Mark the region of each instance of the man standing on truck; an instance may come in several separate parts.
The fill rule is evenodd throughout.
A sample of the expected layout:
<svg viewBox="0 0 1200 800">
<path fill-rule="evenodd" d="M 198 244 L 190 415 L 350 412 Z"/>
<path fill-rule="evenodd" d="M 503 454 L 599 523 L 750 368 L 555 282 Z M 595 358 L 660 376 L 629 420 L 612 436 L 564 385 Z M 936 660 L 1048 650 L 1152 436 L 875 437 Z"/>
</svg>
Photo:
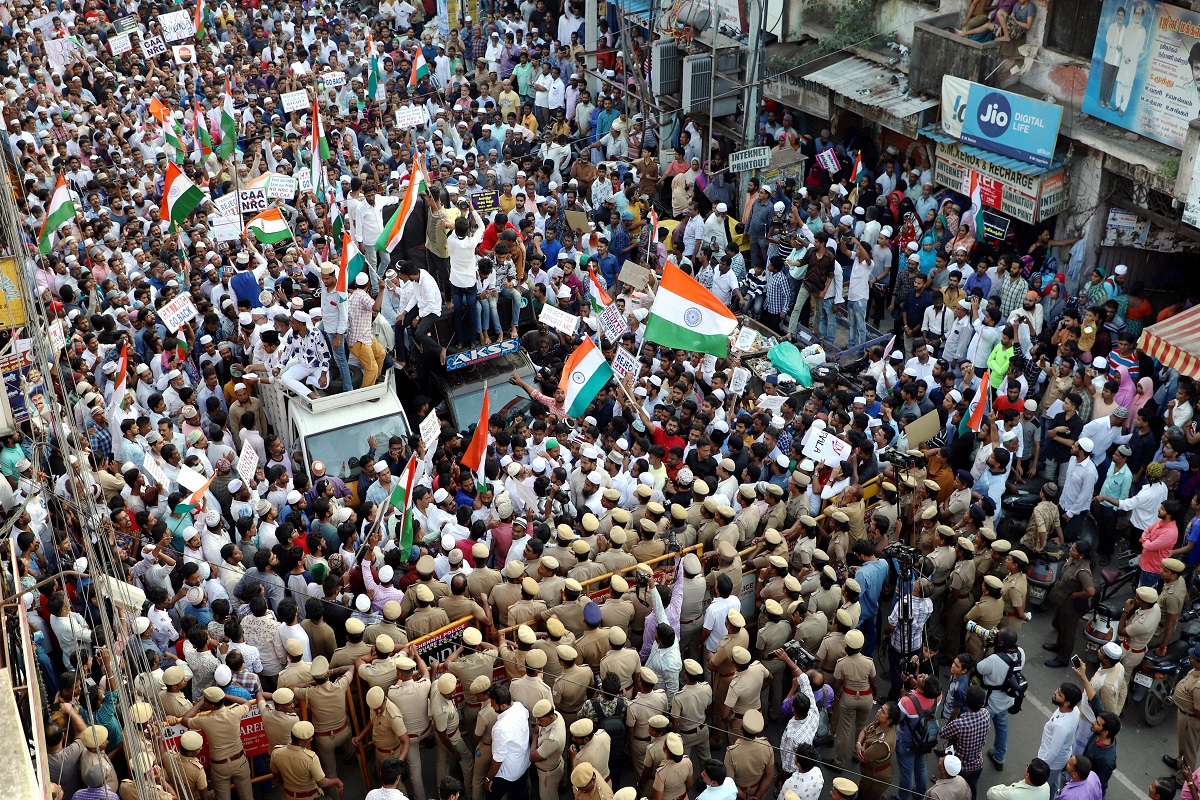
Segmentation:
<svg viewBox="0 0 1200 800">
<path fill-rule="evenodd" d="M 291 328 L 280 363 L 285 365 L 292 362 L 280 375 L 278 367 L 276 373 L 285 386 L 297 394 L 309 398 L 313 397 L 311 388 L 324 388 L 328 386 L 330 354 L 324 337 L 310 326 L 311 318 L 307 312 L 296 310 L 291 317 Z"/>
</svg>

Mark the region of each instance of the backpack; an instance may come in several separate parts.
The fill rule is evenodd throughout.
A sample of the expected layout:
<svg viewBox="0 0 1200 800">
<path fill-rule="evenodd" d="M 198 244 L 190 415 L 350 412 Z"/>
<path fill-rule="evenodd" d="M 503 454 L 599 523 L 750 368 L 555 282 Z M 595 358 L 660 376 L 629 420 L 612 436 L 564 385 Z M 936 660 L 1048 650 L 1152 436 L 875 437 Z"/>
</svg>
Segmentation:
<svg viewBox="0 0 1200 800">
<path fill-rule="evenodd" d="M 618 698 L 615 713 L 611 715 L 605 715 L 601 703 L 594 698 L 588 702 L 593 703 L 593 711 L 596 716 L 601 718 L 600 727 L 607 733 L 613 742 L 623 741 L 626 732 L 625 717 L 627 705 L 624 698 Z"/>
<path fill-rule="evenodd" d="M 1022 709 L 1023 700 L 1028 690 L 1028 681 L 1023 673 L 1019 655 L 1015 653 L 995 653 L 1003 661 L 1009 665 L 1009 671 L 1002 685 L 994 688 L 1003 692 L 1015 701 L 1009 710 L 1009 714 L 1018 714 Z"/>
<path fill-rule="evenodd" d="M 910 694 L 909 698 L 918 714 L 917 722 L 909 722 L 911 733 L 911 750 L 918 755 L 925 755 L 933 751 L 938 742 L 939 725 L 936 712 L 938 705 L 936 698 L 927 709 L 923 708 L 920 702 L 915 694 Z"/>
</svg>

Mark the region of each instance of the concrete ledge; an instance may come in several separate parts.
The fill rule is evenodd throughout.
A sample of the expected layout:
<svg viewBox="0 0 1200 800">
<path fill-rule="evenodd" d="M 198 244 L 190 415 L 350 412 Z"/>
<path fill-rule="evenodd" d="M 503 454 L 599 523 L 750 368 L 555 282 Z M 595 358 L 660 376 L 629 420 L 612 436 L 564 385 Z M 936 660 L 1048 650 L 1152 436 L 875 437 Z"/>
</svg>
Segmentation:
<svg viewBox="0 0 1200 800">
<path fill-rule="evenodd" d="M 914 24 L 913 43 L 909 58 L 910 93 L 940 96 L 943 76 L 947 74 L 991 86 L 998 85 L 998 67 L 1004 61 L 1000 45 L 994 42 L 980 43 L 954 34 L 950 29 L 957 27 L 961 21 L 958 14 L 947 14 Z"/>
<path fill-rule="evenodd" d="M 25 734 L 26 728 L 18 710 L 10 670 L 6 668 L 0 670 L 0 729 L 17 733 L 0 738 L 0 785 L 5 787 L 1 794 L 7 800 L 40 800 L 50 796 L 48 785 L 44 794 L 36 781 Z"/>
</svg>

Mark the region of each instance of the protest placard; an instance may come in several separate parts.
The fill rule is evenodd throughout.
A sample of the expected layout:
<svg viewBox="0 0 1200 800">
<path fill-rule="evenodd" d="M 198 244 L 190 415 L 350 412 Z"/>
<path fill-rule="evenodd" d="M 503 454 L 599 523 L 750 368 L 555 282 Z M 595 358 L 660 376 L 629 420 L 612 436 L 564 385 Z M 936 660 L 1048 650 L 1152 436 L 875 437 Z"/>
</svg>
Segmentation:
<svg viewBox="0 0 1200 800">
<path fill-rule="evenodd" d="M 831 149 L 826 149 L 817 154 L 818 163 L 829 173 L 835 173 L 841 168 L 835 152 Z"/>
<path fill-rule="evenodd" d="M 321 74 L 318 79 L 323 91 L 330 88 L 336 88 L 345 85 L 347 80 L 345 72 L 337 71 Z"/>
<path fill-rule="evenodd" d="M 631 261 L 625 261 L 619 274 L 618 279 L 621 283 L 629 284 L 635 291 L 639 291 L 645 287 L 649 282 L 652 274 L 650 270 Z"/>
<path fill-rule="evenodd" d="M 311 171 L 306 169 L 302 169 L 296 174 L 298 192 L 309 192 L 313 191 Z"/>
<path fill-rule="evenodd" d="M 163 55 L 167 51 L 166 44 L 161 36 L 140 36 L 140 48 L 143 55 L 147 59 L 157 57 Z"/>
<path fill-rule="evenodd" d="M 614 342 L 620 338 L 624 333 L 628 331 L 628 324 L 615 303 L 608 306 L 600 313 L 598 318 L 601 328 L 607 337 Z"/>
<path fill-rule="evenodd" d="M 63 70 L 70 62 L 74 53 L 86 54 L 75 38 L 62 38 L 60 39 L 50 39 L 43 42 L 47 59 L 56 70 Z"/>
<path fill-rule="evenodd" d="M 62 320 L 55 320 L 48 328 L 49 341 L 53 352 L 59 353 L 65 350 L 66 342 Z"/>
<path fill-rule="evenodd" d="M 561 310 L 554 306 L 548 304 L 543 307 L 539 317 L 539 322 L 571 335 L 575 333 L 579 325 L 580 317 Z"/>
<path fill-rule="evenodd" d="M 172 332 L 178 331 L 181 326 L 197 316 L 198 312 L 189 294 L 180 294 L 160 310 L 158 316 L 165 326 Z"/>
<path fill-rule="evenodd" d="M 280 95 L 281 102 L 285 113 L 306 109 L 309 104 L 309 96 L 307 90 L 295 90 L 297 91 L 287 92 Z"/>
<path fill-rule="evenodd" d="M 813 427 L 806 435 L 802 453 L 820 463 L 831 465 L 836 464 L 849 458 L 852 448 L 848 443 L 834 435 L 828 428 L 817 428 Z"/>
<path fill-rule="evenodd" d="M 612 366 L 614 372 L 620 380 L 624 380 L 627 375 L 632 374 L 636 375 L 640 369 L 636 357 L 623 348 L 618 347 L 614 355 Z"/>
<path fill-rule="evenodd" d="M 297 190 L 297 179 L 291 176 L 280 174 L 269 176 L 266 188 L 267 197 L 285 200 L 290 200 L 295 197 Z"/>
<path fill-rule="evenodd" d="M 179 10 L 159 15 L 158 20 L 161 26 L 163 38 L 168 42 L 178 41 L 194 36 L 195 32 L 191 11 L 186 10 Z"/>
<path fill-rule="evenodd" d="M 729 389 L 729 393 L 736 395 L 741 393 L 745 388 L 750 376 L 749 370 L 743 367 L 738 367 L 733 370 L 730 382 Z"/>
<path fill-rule="evenodd" d="M 440 430 L 440 423 L 435 410 L 431 410 L 427 417 L 421 422 L 419 430 L 427 451 L 432 453 L 436 446 Z"/>
<path fill-rule="evenodd" d="M 423 107 L 419 106 L 405 106 L 396 109 L 395 115 L 397 128 L 406 129 L 423 124 L 425 120 L 426 113 Z"/>
<path fill-rule="evenodd" d="M 218 242 L 229 241 L 236 241 L 240 240 L 243 230 L 241 219 L 237 217 L 235 212 L 235 217 L 217 217 L 211 220 L 211 229 L 214 240 Z"/>
<path fill-rule="evenodd" d="M 121 55 L 133 49 L 131 34 L 126 33 L 110 37 L 108 41 L 111 53 L 115 56 Z"/>
<path fill-rule="evenodd" d="M 176 479 L 179 485 L 189 493 L 192 493 L 197 491 L 206 484 L 207 480 L 203 473 L 197 471 L 185 464 L 181 465 Z"/>
<path fill-rule="evenodd" d="M 166 491 L 169 486 L 169 482 L 164 471 L 153 457 L 146 457 L 143 462 L 143 469 L 155 482 L 159 486 L 161 490 Z"/>
<path fill-rule="evenodd" d="M 471 202 L 474 209 L 482 216 L 486 219 L 500 209 L 499 202 L 499 192 L 492 190 L 479 192 L 471 196 Z"/>
<path fill-rule="evenodd" d="M 250 484 L 253 480 L 259 461 L 257 454 L 249 441 L 245 441 L 238 457 L 237 470 L 238 474 L 246 484 Z"/>
<path fill-rule="evenodd" d="M 251 758 L 265 754 L 268 749 L 268 742 L 259 707 L 251 704 L 250 709 L 240 721 L 240 737 L 243 753 Z M 181 737 L 189 729 L 183 724 L 163 727 L 164 745 L 169 750 L 178 751 Z M 209 763 L 209 746 L 206 739 L 204 745 L 196 756 L 200 763 L 206 767 Z"/>
<path fill-rule="evenodd" d="M 752 328 L 744 326 L 741 330 L 733 348 L 742 352 L 750 350 L 757 338 L 757 332 Z"/>
<path fill-rule="evenodd" d="M 268 206 L 267 192 L 265 187 L 256 187 L 258 188 L 239 190 L 239 196 L 240 204 L 242 213 L 258 213 L 265 210 Z"/>
<path fill-rule="evenodd" d="M 760 395 L 757 399 L 757 407 L 765 411 L 778 411 L 787 399 L 786 395 Z"/>
<path fill-rule="evenodd" d="M 133 32 L 138 30 L 138 21 L 136 16 L 132 15 L 125 15 L 116 19 L 113 23 L 115 31 L 118 35 Z"/>
<path fill-rule="evenodd" d="M 229 217 L 236 216 L 238 212 L 238 198 L 236 194 L 232 193 L 227 193 L 211 200 L 218 215 L 224 217 Z"/>
<path fill-rule="evenodd" d="M 198 54 L 197 53 L 198 48 L 194 45 L 190 44 L 172 46 L 173 57 L 176 64 L 182 66 L 197 63 Z"/>
</svg>

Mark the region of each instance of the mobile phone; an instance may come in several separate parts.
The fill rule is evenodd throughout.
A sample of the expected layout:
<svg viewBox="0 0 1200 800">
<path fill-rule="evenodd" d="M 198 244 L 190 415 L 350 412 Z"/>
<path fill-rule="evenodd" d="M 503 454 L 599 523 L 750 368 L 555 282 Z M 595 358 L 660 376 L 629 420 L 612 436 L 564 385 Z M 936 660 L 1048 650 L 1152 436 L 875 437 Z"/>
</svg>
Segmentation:
<svg viewBox="0 0 1200 800">
<path fill-rule="evenodd" d="M 1072 667 L 1078 669 L 1082 665 L 1082 661 L 1078 655 L 1071 655 L 1070 662 Z"/>
</svg>

